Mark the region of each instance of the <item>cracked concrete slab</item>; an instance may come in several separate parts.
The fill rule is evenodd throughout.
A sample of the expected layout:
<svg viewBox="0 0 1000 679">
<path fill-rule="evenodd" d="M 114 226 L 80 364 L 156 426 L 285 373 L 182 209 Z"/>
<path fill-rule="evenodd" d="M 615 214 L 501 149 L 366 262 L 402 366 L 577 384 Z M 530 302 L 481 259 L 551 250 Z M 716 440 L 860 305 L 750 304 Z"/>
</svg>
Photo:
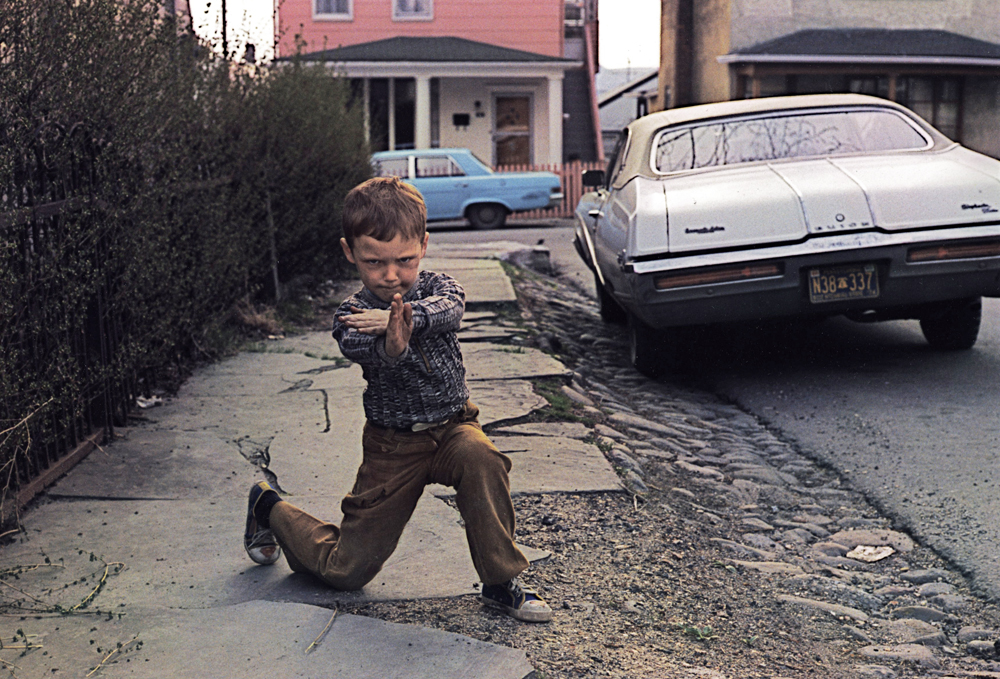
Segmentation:
<svg viewBox="0 0 1000 679">
<path fill-rule="evenodd" d="M 508 437 L 494 437 L 494 442 L 500 450 L 512 458 L 514 465 L 511 474 L 511 489 L 513 494 L 533 494 L 555 492 L 585 492 L 622 490 L 620 480 L 603 454 L 595 445 L 584 443 L 575 439 L 547 438 L 530 436 L 524 437 Z"/>
<path fill-rule="evenodd" d="M 533 671 L 523 651 L 483 642 L 457 634 L 343 614 L 334 616 L 331 609 L 297 603 L 251 602 L 237 605 L 195 610 L 139 609 L 121 619 L 95 622 L 92 617 L 60 618 L 58 627 L 39 638 L 47 655 L 35 651 L 16 661 L 24 676 L 50 675 L 53 667 L 66 676 L 84 676 L 121 642 L 122 650 L 101 666 L 98 676 L 145 678 L 238 677 L 242 679 L 270 679 L 274 677 L 350 677 L 354 679 L 407 679 L 414 677 L 509 679 L 527 677 Z"/>
<path fill-rule="evenodd" d="M 461 346 L 465 363 L 468 381 L 492 379 L 522 379 L 552 377 L 566 377 L 570 372 L 561 362 L 539 350 L 531 347 L 472 343 Z"/>
<path fill-rule="evenodd" d="M 459 341 L 464 343 L 471 342 L 508 342 L 519 334 L 514 330 L 491 327 L 470 326 L 462 329 L 458 332 Z"/>
<path fill-rule="evenodd" d="M 461 259 L 437 257 L 428 257 L 421 262 L 423 270 L 444 271 L 460 282 L 466 293 L 466 308 L 473 308 L 516 305 L 516 294 L 510 280 L 497 260 L 481 259 Z"/>
<path fill-rule="evenodd" d="M 547 406 L 547 400 L 535 393 L 533 386 L 530 382 L 523 380 L 486 380 L 469 383 L 471 400 L 480 408 L 480 424 L 484 426 L 500 421 L 505 421 L 523 417 L 538 409 Z"/>
<path fill-rule="evenodd" d="M 500 450 L 511 458 L 513 464 L 510 474 L 511 494 L 534 494 L 558 492 L 581 492 L 618 491 L 622 489 L 621 482 L 602 452 L 595 446 L 576 439 L 534 436 L 493 436 L 492 440 Z M 440 496 L 454 495 L 453 489 L 443 486 L 434 486 L 434 493 Z"/>
<path fill-rule="evenodd" d="M 333 339 L 331 326 L 330 330 L 308 332 L 300 335 L 289 336 L 277 341 L 267 341 L 264 345 L 269 352 L 289 351 L 317 360 L 327 361 L 340 359 L 345 360 L 339 349 L 337 342 Z"/>
<path fill-rule="evenodd" d="M 594 436 L 593 430 L 579 422 L 538 422 L 505 426 L 495 431 L 499 435 L 523 435 L 568 438 L 582 440 Z"/>
<path fill-rule="evenodd" d="M 509 253 L 526 249 L 525 245 L 521 242 L 501 240 L 478 243 L 436 243 L 432 234 L 428 251 L 429 257 L 423 260 L 426 269 L 435 270 L 428 262 L 436 263 L 441 260 L 452 260 L 457 259 L 471 262 L 486 259 L 500 260 Z"/>
</svg>

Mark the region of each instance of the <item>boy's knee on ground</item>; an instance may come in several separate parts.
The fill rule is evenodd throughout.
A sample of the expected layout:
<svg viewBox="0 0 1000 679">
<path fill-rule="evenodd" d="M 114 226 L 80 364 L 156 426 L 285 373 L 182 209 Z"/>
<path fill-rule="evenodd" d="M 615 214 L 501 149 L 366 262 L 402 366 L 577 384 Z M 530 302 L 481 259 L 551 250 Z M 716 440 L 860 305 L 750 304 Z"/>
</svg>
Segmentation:
<svg viewBox="0 0 1000 679">
<path fill-rule="evenodd" d="M 381 569 L 381 565 L 375 567 L 362 565 L 357 567 L 333 573 L 320 573 L 316 575 L 327 584 L 335 589 L 343 591 L 353 591 L 360 590 L 373 579 L 374 579 Z"/>
</svg>

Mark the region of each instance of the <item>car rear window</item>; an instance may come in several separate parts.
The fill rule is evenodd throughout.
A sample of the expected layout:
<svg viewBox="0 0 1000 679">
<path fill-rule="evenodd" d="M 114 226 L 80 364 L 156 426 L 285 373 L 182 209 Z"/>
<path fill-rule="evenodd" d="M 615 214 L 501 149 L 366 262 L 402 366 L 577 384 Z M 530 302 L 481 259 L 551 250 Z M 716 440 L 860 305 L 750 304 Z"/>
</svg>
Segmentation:
<svg viewBox="0 0 1000 679">
<path fill-rule="evenodd" d="M 661 174 L 700 168 L 771 160 L 904 150 L 928 147 L 931 142 L 911 123 L 897 112 L 882 110 L 851 110 L 847 111 L 825 111 L 721 120 L 669 128 L 658 133 L 653 146 L 653 167 Z"/>
</svg>

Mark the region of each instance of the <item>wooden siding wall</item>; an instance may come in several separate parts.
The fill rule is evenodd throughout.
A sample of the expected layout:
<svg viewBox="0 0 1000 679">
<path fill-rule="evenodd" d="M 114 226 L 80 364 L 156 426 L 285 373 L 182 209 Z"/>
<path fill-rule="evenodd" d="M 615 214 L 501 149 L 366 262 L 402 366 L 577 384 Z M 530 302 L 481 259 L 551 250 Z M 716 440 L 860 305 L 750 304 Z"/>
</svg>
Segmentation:
<svg viewBox="0 0 1000 679">
<path fill-rule="evenodd" d="M 393 20 L 391 1 L 353 0 L 353 17 L 348 20 L 313 18 L 314 0 L 282 0 L 278 12 L 279 56 L 294 55 L 296 35 L 300 35 L 306 41 L 305 52 L 359 44 L 399 36 L 427 37 L 452 36 L 553 57 L 563 57 L 563 24 L 564 0 L 434 0 L 432 20 Z"/>
</svg>

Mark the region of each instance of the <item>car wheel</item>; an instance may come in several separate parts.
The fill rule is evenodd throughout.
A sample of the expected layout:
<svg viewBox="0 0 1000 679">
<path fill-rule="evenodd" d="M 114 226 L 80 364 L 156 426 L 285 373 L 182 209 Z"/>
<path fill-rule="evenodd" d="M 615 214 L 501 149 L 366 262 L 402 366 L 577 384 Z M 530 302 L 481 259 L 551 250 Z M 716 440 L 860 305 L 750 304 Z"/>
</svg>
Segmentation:
<svg viewBox="0 0 1000 679">
<path fill-rule="evenodd" d="M 636 370 L 647 377 L 656 378 L 664 374 L 671 365 L 672 349 L 665 338 L 666 332 L 662 330 L 656 330 L 631 314 L 627 314 L 627 320 L 629 335 L 630 361 Z"/>
<path fill-rule="evenodd" d="M 976 342 L 980 328 L 982 311 L 982 301 L 980 297 L 958 300 L 946 304 L 920 318 L 920 326 L 925 338 L 934 349 L 952 351 L 970 349 Z"/>
<path fill-rule="evenodd" d="M 474 228 L 484 230 L 501 228 L 505 223 L 507 212 L 503 206 L 498 204 L 482 204 L 471 206 L 468 210 L 468 218 Z"/>
<path fill-rule="evenodd" d="M 618 303 L 611 294 L 602 284 L 599 277 L 595 274 L 595 285 L 600 316 L 605 323 L 621 325 L 626 324 L 628 316 L 627 313 Z"/>
</svg>

